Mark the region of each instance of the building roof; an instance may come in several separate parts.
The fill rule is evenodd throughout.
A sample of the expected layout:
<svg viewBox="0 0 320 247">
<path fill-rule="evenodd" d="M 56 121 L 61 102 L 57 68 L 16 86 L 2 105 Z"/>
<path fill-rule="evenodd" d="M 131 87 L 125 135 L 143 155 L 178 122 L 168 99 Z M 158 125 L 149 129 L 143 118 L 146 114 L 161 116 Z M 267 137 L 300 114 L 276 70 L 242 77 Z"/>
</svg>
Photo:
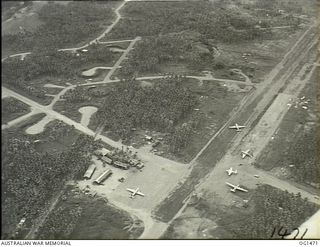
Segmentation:
<svg viewBox="0 0 320 247">
<path fill-rule="evenodd" d="M 102 148 L 101 151 L 102 155 L 105 155 L 110 153 L 111 151 L 105 148 Z"/>
<path fill-rule="evenodd" d="M 90 179 L 94 172 L 96 168 L 95 164 L 91 164 L 88 168 L 83 177 L 89 179 Z"/>
<path fill-rule="evenodd" d="M 105 171 L 94 181 L 94 182 L 98 184 L 100 184 L 111 175 L 112 175 L 112 171 L 109 169 Z"/>
<path fill-rule="evenodd" d="M 123 162 L 115 161 L 114 164 L 115 166 L 120 168 L 127 169 L 129 168 L 129 165 L 127 164 L 121 163 Z"/>
<path fill-rule="evenodd" d="M 105 156 L 103 156 L 102 155 L 101 160 L 109 164 L 113 163 L 112 162 L 112 159 L 109 158 Z"/>
</svg>

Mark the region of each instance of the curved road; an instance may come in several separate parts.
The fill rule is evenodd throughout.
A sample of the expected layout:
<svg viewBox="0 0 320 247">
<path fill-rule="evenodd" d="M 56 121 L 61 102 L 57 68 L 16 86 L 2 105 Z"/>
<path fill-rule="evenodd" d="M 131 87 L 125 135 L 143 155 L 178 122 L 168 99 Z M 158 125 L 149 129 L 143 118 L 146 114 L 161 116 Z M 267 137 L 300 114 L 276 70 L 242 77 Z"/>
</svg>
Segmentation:
<svg viewBox="0 0 320 247">
<path fill-rule="evenodd" d="M 97 43 L 107 44 L 108 43 L 113 43 L 129 41 L 130 40 L 107 41 L 109 42 L 100 42 L 100 38 L 101 39 L 112 30 L 115 25 L 120 21 L 121 17 L 120 10 L 126 3 L 126 1 L 123 1 L 115 10 L 116 18 L 112 23 L 112 24 L 107 27 L 107 28 L 103 33 L 93 40 L 80 47 L 58 49 L 58 51 L 74 51 L 85 48 L 92 44 Z M 7 57 L 1 59 L 2 62 L 11 57 L 21 56 L 21 60 L 22 59 L 27 55 L 31 54 L 31 52 L 22 52 L 24 53 L 19 53 L 11 55 L 10 55 Z"/>
</svg>

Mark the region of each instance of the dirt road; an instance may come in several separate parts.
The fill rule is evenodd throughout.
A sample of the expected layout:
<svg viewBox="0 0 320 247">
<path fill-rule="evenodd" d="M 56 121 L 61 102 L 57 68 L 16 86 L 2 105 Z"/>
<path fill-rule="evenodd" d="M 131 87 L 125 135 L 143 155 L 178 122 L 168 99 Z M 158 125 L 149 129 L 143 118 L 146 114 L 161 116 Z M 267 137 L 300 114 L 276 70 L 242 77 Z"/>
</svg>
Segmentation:
<svg viewBox="0 0 320 247">
<path fill-rule="evenodd" d="M 126 3 L 126 1 L 124 1 L 115 9 L 116 19 L 111 23 L 113 24 L 109 25 L 107 29 L 100 35 L 96 38 L 84 45 L 80 47 L 70 48 L 60 49 L 57 51 L 75 51 L 81 49 L 83 49 L 87 47 L 92 44 L 97 43 L 99 43 L 100 39 L 101 39 L 111 31 L 116 24 L 120 21 L 121 17 L 120 10 Z"/>
<path fill-rule="evenodd" d="M 137 41 L 141 40 L 141 38 L 140 37 L 136 37 L 133 41 L 131 41 L 129 45 L 118 60 L 114 65 L 110 71 L 109 71 L 107 75 L 104 79 L 103 81 L 105 82 L 109 82 L 110 79 L 113 74 L 118 67 L 119 69 L 119 67 L 122 62 L 126 57 L 133 47 Z"/>
<path fill-rule="evenodd" d="M 123 1 L 115 10 L 116 18 L 112 23 L 112 24 L 108 26 L 106 30 L 100 35 L 91 41 L 80 47 L 66 48 L 62 49 L 58 49 L 58 51 L 74 51 L 85 48 L 92 44 L 97 43 L 101 43 L 103 44 L 108 43 L 112 43 L 128 41 L 129 40 L 122 40 L 106 42 L 100 42 L 100 38 L 101 39 L 112 30 L 115 25 L 120 21 L 121 17 L 120 10 L 126 3 L 126 1 Z M 11 57 L 21 56 L 21 59 L 23 59 L 28 55 L 32 53 L 30 52 L 25 52 L 23 53 L 19 53 L 11 55 L 7 57 L 1 59 L 2 62 Z"/>
<path fill-rule="evenodd" d="M 24 121 L 32 116 L 41 112 L 42 111 L 40 111 L 36 109 L 32 109 L 31 112 L 28 113 L 11 121 L 10 120 L 7 124 L 3 124 L 2 126 L 2 130 L 9 128 L 19 123 Z"/>
</svg>

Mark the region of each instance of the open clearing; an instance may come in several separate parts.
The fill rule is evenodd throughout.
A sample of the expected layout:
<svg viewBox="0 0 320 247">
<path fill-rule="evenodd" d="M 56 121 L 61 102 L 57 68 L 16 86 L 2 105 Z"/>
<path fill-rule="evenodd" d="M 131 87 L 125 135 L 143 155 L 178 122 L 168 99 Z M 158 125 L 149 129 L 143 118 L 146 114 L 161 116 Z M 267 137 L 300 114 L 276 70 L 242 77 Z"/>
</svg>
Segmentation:
<svg viewBox="0 0 320 247">
<path fill-rule="evenodd" d="M 17 12 L 10 18 L 3 22 L 2 23 L 2 35 L 9 34 L 14 34 L 22 31 L 22 30 L 31 32 L 37 28 L 39 26 L 43 24 L 39 19 L 38 17 L 38 13 L 37 13 L 43 6 L 47 4 L 47 2 L 45 1 L 34 1 L 33 3 L 28 6 L 21 9 Z"/>
<path fill-rule="evenodd" d="M 84 188 L 89 184 L 91 191 L 96 192 L 101 196 L 105 197 L 113 203 L 117 204 L 118 203 L 126 205 L 130 205 L 130 208 L 144 211 L 151 213 L 151 209 L 155 207 L 160 201 L 164 199 L 168 192 L 174 188 L 177 184 L 177 183 L 187 170 L 187 166 L 182 164 L 173 164 L 169 162 L 161 162 L 161 156 L 152 160 L 152 154 L 144 153 L 148 156 L 148 160 L 141 158 L 145 165 L 141 172 L 135 168 L 131 168 L 128 170 L 123 170 L 110 166 L 103 167 L 101 162 L 93 158 L 97 168 L 93 176 L 90 180 L 82 180 L 77 183 L 80 188 Z M 92 185 L 92 183 L 99 175 L 102 171 L 110 168 L 114 174 L 101 185 Z M 130 195 L 126 190 L 126 188 L 135 188 L 138 187 L 143 191 L 148 199 L 146 200 L 142 197 L 136 197 L 133 201 L 130 197 Z M 117 180 L 122 177 L 126 178 L 122 184 Z M 162 182 L 160 183 L 154 184 L 155 179 Z M 150 184 L 156 185 L 151 187 Z"/>
</svg>

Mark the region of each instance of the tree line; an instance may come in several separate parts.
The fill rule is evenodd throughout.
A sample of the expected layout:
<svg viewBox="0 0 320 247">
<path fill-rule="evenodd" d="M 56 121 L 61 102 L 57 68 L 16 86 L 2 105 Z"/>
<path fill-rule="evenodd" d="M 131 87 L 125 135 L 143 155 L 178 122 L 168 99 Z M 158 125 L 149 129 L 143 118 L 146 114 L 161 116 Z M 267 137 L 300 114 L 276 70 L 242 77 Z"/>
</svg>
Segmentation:
<svg viewBox="0 0 320 247">
<path fill-rule="evenodd" d="M 98 148 L 99 144 L 95 142 L 92 137 L 81 134 L 70 148 L 62 152 L 54 153 L 41 153 L 36 150 L 35 144 L 29 136 L 5 136 L 2 144 L 4 157 L 2 164 L 2 195 L 3 217 L 2 226 L 6 226 L 5 228 L 9 229 L 16 226 L 22 217 L 26 217 L 29 224 L 42 212 L 44 206 L 54 193 L 61 189 L 65 182 L 69 179 L 79 178 L 85 172 L 91 161 L 91 156 L 88 154 Z M 11 232 L 3 231 L 2 236 L 6 238 L 10 237 Z"/>
<path fill-rule="evenodd" d="M 33 53 L 27 56 L 22 60 L 15 58 L 9 58 L 2 63 L 2 80 L 4 84 L 21 89 L 31 95 L 41 98 L 45 98 L 46 91 L 43 89 L 42 84 L 39 86 L 29 83 L 35 80 L 44 77 L 60 78 L 66 80 L 77 78 L 79 78 L 82 70 L 90 64 L 104 64 L 112 62 L 115 56 L 113 52 L 111 52 L 109 48 L 103 45 L 93 44 L 87 47 L 88 52 L 83 52 L 79 51 L 78 53 L 64 52 L 60 52 L 56 50 L 49 49 Z"/>
<path fill-rule="evenodd" d="M 28 112 L 29 110 L 29 106 L 28 106 L 22 102 L 11 97 L 7 97 L 3 99 L 2 98 L 2 103 L 1 107 L 2 113 L 2 118 L 3 116 L 2 122 L 10 121 L 12 118 L 14 116 L 18 114 L 23 114 Z"/>
<path fill-rule="evenodd" d="M 282 238 L 281 234 L 278 234 L 278 230 L 282 227 L 284 232 L 285 230 L 288 235 L 293 231 L 293 229 L 298 227 L 306 220 L 318 210 L 318 208 L 315 204 L 308 202 L 308 200 L 301 197 L 301 194 L 294 194 L 287 191 L 284 192 L 269 185 L 264 185 L 258 187 L 250 201 L 254 203 L 254 211 L 247 215 L 241 220 L 227 226 L 228 230 L 234 233 L 234 238 L 249 239 L 266 239 L 275 238 L 279 239 Z M 277 234 L 271 234 L 276 227 Z"/>
<path fill-rule="evenodd" d="M 105 93 L 103 106 L 97 112 L 93 117 L 98 122 L 105 125 L 105 130 L 111 131 L 119 136 L 122 140 L 127 140 L 131 138 L 134 129 L 154 130 L 164 133 L 170 133 L 172 137 L 168 141 L 171 147 L 171 151 L 176 152 L 187 145 L 191 131 L 195 125 L 195 120 L 184 122 L 198 102 L 196 95 L 183 85 L 183 78 L 166 78 L 154 83 L 149 86 L 141 86 L 139 81 L 127 80 L 111 85 L 111 88 Z"/>
<path fill-rule="evenodd" d="M 237 42 L 241 41 L 267 37 L 271 34 L 257 29 L 254 27 L 259 23 L 257 18 L 254 14 L 250 15 L 243 15 L 240 9 L 231 9 L 213 2 L 189 2 L 185 3 L 175 2 L 171 3 L 167 2 L 163 3 L 159 2 L 146 2 L 132 3 L 128 2 L 124 8 L 124 14 L 127 18 L 120 20 L 119 24 L 107 35 L 111 38 L 132 38 L 136 36 L 154 36 L 185 31 L 193 31 L 198 32 L 207 38 L 215 40 L 217 42 Z M 239 33 L 239 29 L 244 30 Z"/>
<path fill-rule="evenodd" d="M 71 2 L 63 6 L 60 4 L 49 2 L 42 7 L 37 14 L 39 19 L 43 24 L 38 27 L 34 32 L 22 31 L 16 34 L 7 34 L 2 37 L 3 49 L 7 49 L 13 52 L 21 52 L 26 51 L 41 50 L 49 48 L 55 49 L 60 48 L 67 48 L 88 40 L 92 40 L 109 25 L 114 17 L 114 13 L 109 5 L 93 2 L 84 1 L 82 2 Z"/>
</svg>

